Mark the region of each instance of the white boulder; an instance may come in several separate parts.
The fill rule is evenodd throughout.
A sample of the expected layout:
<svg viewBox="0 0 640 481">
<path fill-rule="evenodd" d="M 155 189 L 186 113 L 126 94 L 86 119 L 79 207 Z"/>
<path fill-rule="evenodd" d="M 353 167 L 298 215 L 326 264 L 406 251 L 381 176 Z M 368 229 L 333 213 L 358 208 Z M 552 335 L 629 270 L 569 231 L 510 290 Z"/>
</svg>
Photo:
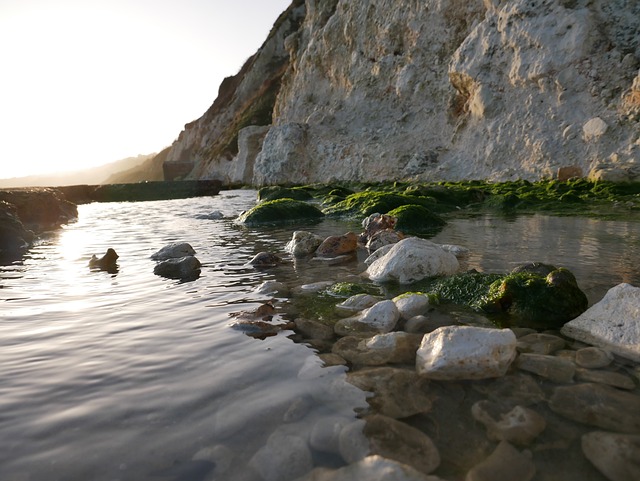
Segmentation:
<svg viewBox="0 0 640 481">
<path fill-rule="evenodd" d="M 165 246 L 151 256 L 152 260 L 160 261 L 175 258 L 179 258 L 187 256 L 195 256 L 195 251 L 190 244 L 185 242 L 183 243 L 175 243 L 169 244 Z"/>
<path fill-rule="evenodd" d="M 459 263 L 454 255 L 444 250 L 438 245 L 425 239 L 411 237 L 402 240 L 391 247 L 387 253 L 370 264 L 366 272 L 371 280 L 378 282 L 386 282 L 393 281 L 402 284 L 409 284 L 431 276 L 454 274 L 459 268 Z"/>
<path fill-rule="evenodd" d="M 562 334 L 573 339 L 609 350 L 613 353 L 640 363 L 640 289 L 624 282 L 610 289 L 601 301 L 597 303 L 575 319 L 565 324 L 561 330 Z"/>
<path fill-rule="evenodd" d="M 400 295 L 393 299 L 402 319 L 408 320 L 419 315 L 424 315 L 427 311 L 430 305 L 429 297 L 427 295 L 420 293 L 407 293 L 409 294 Z"/>
<path fill-rule="evenodd" d="M 516 356 L 516 338 L 514 332 L 508 329 L 493 329 L 468 326 L 445 326 L 425 335 L 417 352 L 416 367 L 418 373 L 430 379 L 445 380 L 461 380 L 490 378 L 503 376 Z"/>
<path fill-rule="evenodd" d="M 323 241 L 323 238 L 310 232 L 304 231 L 295 231 L 292 236 L 292 238 L 285 247 L 286 251 L 297 257 L 307 256 L 313 254 Z"/>
<path fill-rule="evenodd" d="M 392 300 L 384 300 L 377 303 L 355 316 L 342 319 L 337 322 L 334 327 L 335 331 L 340 335 L 345 335 L 354 334 L 358 332 L 374 332 L 383 333 L 392 331 L 400 319 L 400 315 L 396 306 Z"/>
</svg>

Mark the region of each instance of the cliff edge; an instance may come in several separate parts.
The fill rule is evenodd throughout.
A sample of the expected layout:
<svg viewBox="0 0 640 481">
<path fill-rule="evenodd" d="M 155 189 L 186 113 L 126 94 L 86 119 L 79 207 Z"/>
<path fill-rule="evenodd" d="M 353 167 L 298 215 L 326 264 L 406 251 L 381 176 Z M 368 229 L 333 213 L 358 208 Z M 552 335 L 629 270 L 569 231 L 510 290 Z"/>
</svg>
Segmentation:
<svg viewBox="0 0 640 481">
<path fill-rule="evenodd" d="M 187 125 L 166 156 L 165 174 L 173 168 L 187 178 L 215 178 L 227 183 L 255 184 L 327 182 L 338 180 L 374 181 L 400 179 L 439 180 L 485 179 L 494 180 L 584 177 L 621 181 L 638 179 L 640 171 L 640 3 L 624 0 L 427 0 L 422 2 L 382 0 L 351 2 L 342 0 L 298 0 L 279 18 L 265 43 L 236 76 L 226 79 L 215 102 L 203 117 Z"/>
</svg>

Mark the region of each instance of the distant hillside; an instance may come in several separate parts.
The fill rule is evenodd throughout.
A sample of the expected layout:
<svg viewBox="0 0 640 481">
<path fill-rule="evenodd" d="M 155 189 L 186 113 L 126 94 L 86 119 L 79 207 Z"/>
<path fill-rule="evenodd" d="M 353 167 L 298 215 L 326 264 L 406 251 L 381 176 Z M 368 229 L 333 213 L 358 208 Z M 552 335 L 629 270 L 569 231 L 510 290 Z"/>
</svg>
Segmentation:
<svg viewBox="0 0 640 481">
<path fill-rule="evenodd" d="M 168 147 L 158 154 L 147 158 L 144 162 L 129 169 L 113 174 L 107 178 L 104 183 L 108 184 L 125 183 L 132 183 L 146 181 L 160 181 L 164 180 L 163 171 L 163 164 L 169 150 Z"/>
<path fill-rule="evenodd" d="M 112 183 L 108 179 L 115 174 L 123 172 L 128 172 L 139 167 L 146 169 L 142 166 L 145 162 L 154 158 L 156 154 L 152 154 L 133 156 L 93 168 L 79 171 L 56 174 L 44 175 L 38 175 L 5 179 L 0 179 L 0 188 L 40 186 L 59 186 L 85 184 L 93 185 L 97 184 Z M 155 178 L 145 178 L 141 180 L 162 180 L 162 174 L 159 179 Z M 163 171 L 160 165 L 160 174 Z"/>
</svg>

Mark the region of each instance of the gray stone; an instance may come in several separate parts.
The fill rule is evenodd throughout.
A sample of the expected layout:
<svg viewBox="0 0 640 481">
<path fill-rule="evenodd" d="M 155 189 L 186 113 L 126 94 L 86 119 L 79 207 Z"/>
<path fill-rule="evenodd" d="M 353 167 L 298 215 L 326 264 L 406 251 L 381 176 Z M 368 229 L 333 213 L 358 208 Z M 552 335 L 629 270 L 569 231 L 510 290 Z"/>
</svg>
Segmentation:
<svg viewBox="0 0 640 481">
<path fill-rule="evenodd" d="M 640 433 L 640 397 L 631 393 L 615 389 L 605 385 L 590 383 L 584 383 L 576 385 L 556 387 L 549 401 L 549 407 L 555 412 L 569 419 L 604 429 L 627 433 Z"/>
<path fill-rule="evenodd" d="M 605 384 L 614 387 L 630 390 L 635 389 L 636 385 L 633 379 L 629 376 L 621 373 L 610 371 L 578 368 L 576 371 L 576 380 L 587 382 L 592 382 L 600 384 Z"/>
<path fill-rule="evenodd" d="M 525 406 L 533 405 L 541 402 L 545 400 L 545 395 L 539 385 L 533 377 L 524 373 L 519 372 L 514 374 L 510 374 L 481 384 L 476 382 L 474 389 L 482 393 L 494 402 L 514 407 L 518 405 Z"/>
<path fill-rule="evenodd" d="M 381 300 L 380 298 L 369 294 L 357 294 L 357 295 L 350 297 L 341 303 L 336 305 L 336 310 L 339 315 L 343 315 L 350 316 L 356 313 L 371 307 Z"/>
<path fill-rule="evenodd" d="M 505 480 L 530 481 L 535 475 L 536 471 L 535 466 L 530 457 L 520 452 L 506 441 L 501 441 L 491 455 L 481 463 L 473 467 L 466 475 L 465 481 L 488 481 Z"/>
<path fill-rule="evenodd" d="M 249 465 L 266 481 L 281 481 L 289 479 L 294 479 L 310 471 L 313 467 L 313 463 L 311 453 L 305 441 L 300 437 L 275 431 L 268 439 L 265 446 L 259 449 L 249 461 Z"/>
<path fill-rule="evenodd" d="M 373 396 L 367 399 L 371 412 L 395 418 L 405 418 L 416 414 L 429 412 L 432 406 L 432 402 L 427 389 L 429 381 L 418 376 L 415 370 L 387 367 L 358 370 L 347 374 L 347 381 L 364 391 L 372 392 Z"/>
<path fill-rule="evenodd" d="M 374 262 L 379 259 L 383 257 L 390 251 L 394 244 L 389 244 L 379 248 L 369 255 L 364 261 L 365 265 L 370 266 Z"/>
<path fill-rule="evenodd" d="M 328 367 L 333 366 L 346 365 L 347 361 L 339 355 L 332 353 L 323 353 L 318 355 L 324 366 Z"/>
<path fill-rule="evenodd" d="M 435 275 L 451 275 L 459 269 L 459 263 L 454 255 L 445 251 L 436 244 L 425 239 L 410 237 L 400 241 L 392 246 L 386 254 L 369 265 L 366 272 L 370 279 L 376 282 L 397 282 L 401 284 L 409 284 Z"/>
<path fill-rule="evenodd" d="M 310 232 L 304 231 L 295 231 L 292 236 L 292 239 L 286 244 L 285 249 L 288 252 L 297 257 L 309 256 L 313 254 L 323 241 L 323 238 Z"/>
<path fill-rule="evenodd" d="M 515 363 L 516 367 L 522 370 L 533 373 L 557 383 L 568 383 L 572 381 L 576 368 L 574 363 L 570 360 L 558 357 L 538 354 L 531 354 L 525 353 L 519 355 Z"/>
<path fill-rule="evenodd" d="M 564 339 L 554 335 L 539 333 L 529 334 L 519 338 L 517 342 L 517 350 L 522 353 L 551 354 L 565 347 L 566 343 Z"/>
<path fill-rule="evenodd" d="M 357 316 L 341 319 L 334 326 L 334 331 L 340 335 L 348 335 L 356 333 L 370 333 L 368 332 L 379 333 L 389 332 L 394 329 L 399 319 L 399 313 L 393 300 L 384 300 L 363 311 Z"/>
<path fill-rule="evenodd" d="M 419 315 L 422 315 L 426 313 L 430 306 L 429 296 L 419 293 L 409 293 L 397 297 L 393 299 L 399 311 L 401 319 L 407 320 Z"/>
<path fill-rule="evenodd" d="M 472 414 L 475 419 L 483 424 L 486 428 L 489 439 L 496 441 L 508 441 L 512 443 L 525 446 L 530 444 L 546 427 L 546 422 L 544 418 L 534 411 L 522 406 L 516 406 L 508 412 L 499 405 L 486 400 L 475 403 L 472 407 Z"/>
<path fill-rule="evenodd" d="M 516 337 L 510 329 L 492 329 L 467 326 L 446 326 L 424 335 L 421 345 L 417 352 L 416 367 L 418 373 L 430 379 L 449 380 L 480 379 L 503 376 L 506 372 L 516 355 Z"/>
<path fill-rule="evenodd" d="M 613 353 L 640 363 L 640 319 L 638 315 L 640 308 L 640 288 L 624 283 L 611 288 L 600 302 L 594 305 L 575 319 L 564 325 L 561 331 L 563 335 L 577 340 L 609 350 Z"/>
<path fill-rule="evenodd" d="M 386 230 L 378 231 L 368 238 L 366 245 L 367 250 L 372 253 L 385 246 L 394 244 L 400 241 L 404 237 L 399 232 L 389 229 Z"/>
<path fill-rule="evenodd" d="M 208 461 L 215 464 L 215 473 L 219 475 L 226 473 L 232 465 L 234 461 L 235 455 L 231 449 L 224 445 L 219 444 L 214 446 L 202 448 L 192 457 L 192 461 Z"/>
<path fill-rule="evenodd" d="M 284 283 L 276 281 L 270 280 L 272 281 L 266 281 L 261 284 L 256 288 L 254 292 L 258 294 L 268 295 L 273 296 L 285 297 L 289 295 L 289 288 Z"/>
<path fill-rule="evenodd" d="M 197 258 L 193 256 L 187 256 L 179 258 L 172 258 L 159 262 L 154 268 L 154 274 L 160 276 L 173 279 L 191 279 L 199 276 L 201 264 Z"/>
<path fill-rule="evenodd" d="M 395 419 L 380 415 L 375 415 L 365 418 L 364 434 L 370 440 L 370 454 L 376 454 L 413 467 L 426 474 L 433 472 L 440 465 L 440 457 L 439 452 L 431 439 L 421 431 Z"/>
<path fill-rule="evenodd" d="M 595 347 L 588 347 L 577 350 L 575 353 L 575 361 L 578 366 L 590 369 L 596 369 L 603 368 L 611 364 L 613 360 L 612 354 L 606 350 Z"/>
<path fill-rule="evenodd" d="M 169 259 L 180 258 L 187 256 L 194 256 L 196 252 L 189 243 L 173 243 L 165 246 L 155 253 L 151 255 L 151 260 L 161 261 Z"/>
<path fill-rule="evenodd" d="M 583 452 L 587 459 L 603 474 L 611 481 L 640 481 L 640 435 L 633 435 L 596 431 L 582 436 L 581 443 Z"/>
</svg>

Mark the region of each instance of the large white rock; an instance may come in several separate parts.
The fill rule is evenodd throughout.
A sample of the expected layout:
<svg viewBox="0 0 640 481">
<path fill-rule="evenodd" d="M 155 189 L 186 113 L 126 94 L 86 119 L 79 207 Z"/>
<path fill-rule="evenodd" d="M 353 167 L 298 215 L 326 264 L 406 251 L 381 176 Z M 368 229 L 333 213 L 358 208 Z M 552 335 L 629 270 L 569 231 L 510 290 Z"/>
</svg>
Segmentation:
<svg viewBox="0 0 640 481">
<path fill-rule="evenodd" d="M 409 284 L 431 276 L 442 275 L 451 275 L 459 269 L 459 263 L 454 255 L 444 250 L 438 245 L 425 239 L 411 237 L 402 240 L 396 244 L 382 257 L 373 262 L 366 271 L 370 279 L 377 282 L 386 282 L 393 281 L 402 284 Z"/>
<path fill-rule="evenodd" d="M 503 376 L 516 356 L 516 338 L 514 332 L 508 329 L 493 329 L 468 326 L 445 326 L 425 335 L 417 352 L 416 367 L 418 373 L 431 379 L 448 380 L 482 379 Z"/>
<path fill-rule="evenodd" d="M 561 331 L 563 335 L 590 344 L 607 349 L 616 354 L 640 363 L 640 289 L 624 282 L 610 289 L 601 301 L 597 303 L 575 319 L 564 325 Z"/>
</svg>

